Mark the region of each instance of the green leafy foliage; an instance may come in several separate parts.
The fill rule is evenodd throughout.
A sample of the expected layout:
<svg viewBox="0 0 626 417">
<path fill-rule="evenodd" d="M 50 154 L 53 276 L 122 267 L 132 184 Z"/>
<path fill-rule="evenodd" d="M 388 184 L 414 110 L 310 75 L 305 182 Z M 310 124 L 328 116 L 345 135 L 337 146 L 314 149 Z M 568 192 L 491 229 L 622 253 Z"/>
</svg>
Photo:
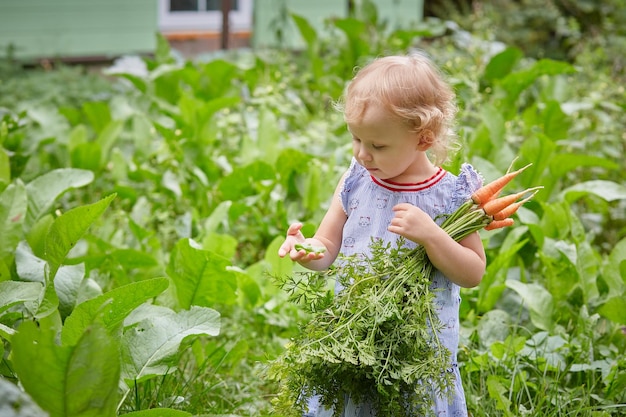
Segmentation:
<svg viewBox="0 0 626 417">
<path fill-rule="evenodd" d="M 416 408 L 427 414 L 431 407 L 432 391 L 445 398 L 452 386 L 451 374 L 440 371 L 449 367 L 450 353 L 439 341 L 437 332 L 441 325 L 437 319 L 434 302 L 434 295 L 430 289 L 432 268 L 423 250 L 412 251 L 402 248 L 401 240 L 397 248 L 375 242 L 371 243 L 372 255 L 364 261 L 354 257 L 340 259 L 338 265 L 326 273 L 307 273 L 301 278 L 284 278 L 283 287 L 291 293 L 291 299 L 302 304 L 313 316 L 302 328 L 300 335 L 287 345 L 286 352 L 271 365 L 269 375 L 282 383 L 282 390 L 275 401 L 277 412 L 288 415 L 300 415 L 305 412 L 308 398 L 316 394 L 321 396 L 323 404 L 339 416 L 349 395 L 355 402 L 370 401 L 380 415 L 411 415 Z M 329 279 L 345 289 L 334 297 L 326 286 Z"/>
<path fill-rule="evenodd" d="M 479 287 L 462 291 L 460 365 L 469 411 L 476 417 L 502 415 L 587 416 L 619 415 L 624 412 L 626 377 L 623 299 L 626 288 L 626 216 L 624 144 L 623 29 L 620 2 L 528 2 L 503 1 L 467 10 L 472 34 L 451 23 L 430 18 L 410 28 L 391 29 L 384 25 L 370 2 L 356 2 L 351 17 L 327 21 L 330 37 L 313 32 L 305 17 L 290 15 L 306 42 L 305 52 L 256 51 L 182 62 L 175 60 L 162 36 L 153 60 L 146 57 L 144 73 L 111 74 L 105 79 L 78 67 L 57 67 L 49 72 L 8 70 L 0 86 L 0 280 L 0 388 L 10 383 L 49 415 L 89 415 L 88 402 L 101 405 L 110 415 L 125 413 L 170 415 L 267 415 L 278 385 L 258 376 L 264 366 L 285 352 L 285 346 L 310 318 L 310 308 L 330 302 L 327 286 L 316 286 L 315 296 L 294 307 L 268 276 L 298 274 L 299 268 L 276 254 L 288 222 L 301 220 L 304 234 L 312 234 L 350 157 L 349 135 L 334 105 L 356 68 L 373 57 L 421 48 L 433 56 L 453 85 L 459 97 L 458 133 L 463 147 L 445 167 L 453 173 L 467 160 L 489 180 L 500 176 L 514 157 L 533 165 L 515 186 L 544 185 L 544 189 L 516 216 L 513 229 L 482 233 L 489 268 Z M 534 21 L 541 36 L 552 32 L 555 38 L 531 37 Z M 0 410 L 7 408 L 11 395 L 0 395 Z M 493 38 L 507 39 L 507 45 L 490 42 Z M 560 42 L 567 48 L 553 54 Z"/>
</svg>

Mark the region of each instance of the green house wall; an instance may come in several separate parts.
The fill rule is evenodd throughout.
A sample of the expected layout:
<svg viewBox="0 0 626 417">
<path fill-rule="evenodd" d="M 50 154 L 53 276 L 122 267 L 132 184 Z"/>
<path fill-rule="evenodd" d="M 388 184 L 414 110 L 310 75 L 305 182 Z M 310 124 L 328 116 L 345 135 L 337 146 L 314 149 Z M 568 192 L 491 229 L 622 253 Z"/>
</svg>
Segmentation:
<svg viewBox="0 0 626 417">
<path fill-rule="evenodd" d="M 304 46 L 304 42 L 291 18 L 285 15 L 285 11 L 292 12 L 305 18 L 319 34 L 324 31 L 324 20 L 333 17 L 344 18 L 348 16 L 348 0 L 254 0 L 254 26 L 252 43 L 255 48 L 259 48 L 281 46 L 291 48 L 298 48 Z M 376 5 L 380 22 L 385 20 L 390 28 L 407 27 L 414 23 L 419 22 L 423 19 L 423 0 L 370 0 Z M 282 36 L 277 35 L 278 30 L 282 31 Z"/>
<path fill-rule="evenodd" d="M 19 59 L 85 57 L 106 57 L 132 53 L 142 53 L 155 51 L 157 28 L 157 0 L 0 0 L 0 54 L 6 55 L 7 48 L 12 45 L 14 49 L 14 56 Z"/>
</svg>

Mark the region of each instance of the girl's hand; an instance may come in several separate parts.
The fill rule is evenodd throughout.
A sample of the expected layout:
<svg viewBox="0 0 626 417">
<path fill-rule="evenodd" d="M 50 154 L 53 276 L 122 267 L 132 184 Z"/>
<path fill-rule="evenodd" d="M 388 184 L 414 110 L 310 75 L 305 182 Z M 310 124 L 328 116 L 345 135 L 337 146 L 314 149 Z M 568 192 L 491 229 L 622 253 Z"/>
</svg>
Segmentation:
<svg viewBox="0 0 626 417">
<path fill-rule="evenodd" d="M 428 239 L 441 230 L 439 226 L 435 223 L 429 215 L 419 208 L 409 203 L 402 203 L 394 206 L 392 210 L 396 213 L 388 228 L 389 231 L 402 236 L 416 243 L 423 245 Z"/>
<path fill-rule="evenodd" d="M 302 263 L 306 263 L 313 260 L 323 259 L 326 248 L 322 246 L 314 246 L 314 243 L 311 239 L 307 240 L 301 232 L 302 224 L 300 223 L 293 223 L 288 229 L 286 239 L 279 249 L 278 254 L 281 258 L 289 254 L 291 260 Z"/>
</svg>

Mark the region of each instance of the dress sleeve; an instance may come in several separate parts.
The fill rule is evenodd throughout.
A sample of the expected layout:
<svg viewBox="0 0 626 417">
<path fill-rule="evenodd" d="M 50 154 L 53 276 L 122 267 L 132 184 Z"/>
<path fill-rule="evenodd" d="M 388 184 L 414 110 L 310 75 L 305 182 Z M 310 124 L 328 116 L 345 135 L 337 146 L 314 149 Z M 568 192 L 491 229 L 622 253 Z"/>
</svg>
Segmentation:
<svg viewBox="0 0 626 417">
<path fill-rule="evenodd" d="M 341 200 L 344 211 L 348 216 L 349 212 L 349 196 L 350 192 L 356 184 L 357 180 L 361 176 L 362 172 L 361 171 L 362 167 L 357 163 L 355 158 L 352 158 L 350 166 L 343 180 L 343 182 L 339 196 Z"/>
<path fill-rule="evenodd" d="M 484 181 L 482 175 L 475 170 L 472 165 L 465 163 L 461 167 L 460 172 L 456 179 L 455 189 L 451 203 L 450 212 L 455 210 L 468 199 L 471 197 L 472 193 L 482 186 Z"/>
</svg>

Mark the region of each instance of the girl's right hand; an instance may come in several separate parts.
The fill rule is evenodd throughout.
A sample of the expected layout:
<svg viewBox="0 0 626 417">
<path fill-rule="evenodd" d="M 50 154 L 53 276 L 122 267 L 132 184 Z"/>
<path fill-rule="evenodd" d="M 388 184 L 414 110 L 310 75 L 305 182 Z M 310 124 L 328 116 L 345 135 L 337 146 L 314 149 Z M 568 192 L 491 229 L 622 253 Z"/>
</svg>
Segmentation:
<svg viewBox="0 0 626 417">
<path fill-rule="evenodd" d="M 311 238 L 307 240 L 301 232 L 302 224 L 300 223 L 294 223 L 289 226 L 285 240 L 279 249 L 278 254 L 281 258 L 289 254 L 291 260 L 303 263 L 323 258 L 326 248 L 322 246 L 314 246 L 317 242 Z"/>
</svg>

